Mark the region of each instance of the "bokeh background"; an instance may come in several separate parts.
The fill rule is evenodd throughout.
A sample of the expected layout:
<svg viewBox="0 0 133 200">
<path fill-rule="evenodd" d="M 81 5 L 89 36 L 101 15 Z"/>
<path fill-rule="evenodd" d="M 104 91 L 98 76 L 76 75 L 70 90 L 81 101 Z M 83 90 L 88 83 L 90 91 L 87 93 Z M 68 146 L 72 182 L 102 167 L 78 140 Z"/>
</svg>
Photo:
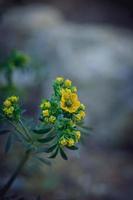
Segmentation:
<svg viewBox="0 0 133 200">
<path fill-rule="evenodd" d="M 12 188 L 14 198 L 19 199 L 21 195 L 26 199 L 30 200 L 35 199 L 39 193 L 42 199 L 49 200 L 133 200 L 133 6 L 131 0 L 37 0 L 0 0 L 0 63 L 7 57 L 14 48 L 22 51 L 28 54 L 31 58 L 30 66 L 24 70 L 15 70 L 13 74 L 13 80 L 15 87 L 15 92 L 20 94 L 24 106 L 27 110 L 26 117 L 33 117 L 36 121 L 38 114 L 38 106 L 42 98 L 50 97 L 52 88 L 51 81 L 57 76 L 63 76 L 72 80 L 74 84 L 78 87 L 80 98 L 86 105 L 87 114 L 85 125 L 93 127 L 93 132 L 86 139 L 78 152 L 68 152 L 70 158 L 67 162 L 58 157 L 50 168 L 36 163 L 30 162 L 17 179 Z M 15 168 L 21 153 L 21 147 L 15 146 L 9 154 L 5 155 L 3 150 L 6 140 L 6 136 L 1 136 L 0 141 L 0 186 L 4 183 Z M 1 70 L 0 75 L 0 100 L 4 99 L 6 83 L 4 75 Z"/>
</svg>

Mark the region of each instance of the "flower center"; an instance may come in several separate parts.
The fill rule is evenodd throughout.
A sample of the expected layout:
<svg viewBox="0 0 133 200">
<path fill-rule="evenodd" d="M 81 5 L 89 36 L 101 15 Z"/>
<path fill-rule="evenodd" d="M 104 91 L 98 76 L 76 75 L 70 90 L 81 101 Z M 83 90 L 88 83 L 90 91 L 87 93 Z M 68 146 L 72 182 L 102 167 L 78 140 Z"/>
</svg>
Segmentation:
<svg viewBox="0 0 133 200">
<path fill-rule="evenodd" d="M 65 103 L 65 104 L 67 107 L 71 107 L 72 106 L 72 102 L 69 98 Z"/>
</svg>

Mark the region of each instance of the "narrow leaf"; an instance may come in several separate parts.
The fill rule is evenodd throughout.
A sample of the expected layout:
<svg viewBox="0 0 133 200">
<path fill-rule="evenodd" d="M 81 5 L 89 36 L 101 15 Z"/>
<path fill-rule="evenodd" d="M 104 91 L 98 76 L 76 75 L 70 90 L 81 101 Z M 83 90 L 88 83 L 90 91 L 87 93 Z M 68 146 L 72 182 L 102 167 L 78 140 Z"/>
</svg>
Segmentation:
<svg viewBox="0 0 133 200">
<path fill-rule="evenodd" d="M 44 134 L 49 132 L 53 129 L 50 127 L 46 128 L 42 128 L 40 129 L 38 128 L 33 130 L 34 133 L 39 134 Z"/>
<path fill-rule="evenodd" d="M 66 153 L 64 152 L 62 148 L 60 148 L 60 154 L 64 160 L 68 160 Z"/>
<path fill-rule="evenodd" d="M 94 129 L 92 127 L 82 126 L 80 127 L 86 130 L 91 131 Z"/>
<path fill-rule="evenodd" d="M 73 146 L 69 147 L 67 146 L 68 149 L 73 150 L 77 150 L 78 148 L 79 147 Z"/>
<path fill-rule="evenodd" d="M 44 138 L 38 139 L 38 142 L 42 143 L 46 143 L 49 142 L 55 138 L 55 135 L 52 136 L 51 136 Z"/>
<path fill-rule="evenodd" d="M 51 164 L 51 162 L 47 159 L 42 158 L 40 157 L 36 157 L 38 160 L 44 164 L 48 165 L 49 167 Z"/>
<path fill-rule="evenodd" d="M 48 149 L 50 148 L 42 147 L 38 147 L 40 148 L 36 148 L 38 149 L 34 151 L 37 153 L 45 153 L 43 152 L 48 153 Z"/>
<path fill-rule="evenodd" d="M 55 152 L 50 156 L 48 157 L 51 158 L 55 158 L 57 156 L 58 152 L 59 149 L 57 148 Z"/>
<path fill-rule="evenodd" d="M 47 149 L 47 153 L 49 153 L 53 151 L 57 146 L 57 142 L 56 144 L 52 146 Z"/>
<path fill-rule="evenodd" d="M 80 127 L 82 133 L 86 135 L 87 135 L 91 133 L 93 129 L 89 127 Z"/>
</svg>

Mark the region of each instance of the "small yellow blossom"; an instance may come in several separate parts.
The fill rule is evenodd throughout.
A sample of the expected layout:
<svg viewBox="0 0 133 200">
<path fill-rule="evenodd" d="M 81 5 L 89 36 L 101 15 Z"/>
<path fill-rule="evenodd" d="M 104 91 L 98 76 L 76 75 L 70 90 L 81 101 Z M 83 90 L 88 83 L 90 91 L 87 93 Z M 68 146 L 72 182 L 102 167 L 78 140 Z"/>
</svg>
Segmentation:
<svg viewBox="0 0 133 200">
<path fill-rule="evenodd" d="M 80 111 L 79 113 L 75 115 L 75 117 L 77 121 L 81 121 L 85 116 L 85 112 L 84 111 Z"/>
<path fill-rule="evenodd" d="M 83 104 L 81 104 L 80 107 L 82 110 L 85 110 L 85 105 Z"/>
<path fill-rule="evenodd" d="M 61 94 L 62 92 L 61 103 L 61 108 L 66 111 L 70 113 L 76 112 L 80 105 L 80 100 L 79 102 L 78 98 L 77 94 L 76 94 L 72 92 L 70 91 L 72 90 L 66 89 L 62 89 L 62 90 Z"/>
<path fill-rule="evenodd" d="M 63 83 L 64 79 L 63 77 L 57 77 L 56 80 L 56 82 L 61 83 Z"/>
<path fill-rule="evenodd" d="M 10 99 L 9 100 L 13 103 L 19 102 L 18 101 L 19 98 L 16 96 L 12 96 L 8 98 Z"/>
<path fill-rule="evenodd" d="M 84 111 L 80 111 L 79 114 L 83 120 L 84 116 L 85 118 L 85 112 Z"/>
<path fill-rule="evenodd" d="M 45 117 L 44 121 L 47 123 L 49 123 L 49 118 L 47 117 Z"/>
<path fill-rule="evenodd" d="M 64 138 L 60 139 L 60 142 L 59 143 L 63 146 L 67 145 L 67 140 Z"/>
<path fill-rule="evenodd" d="M 76 92 L 75 93 L 77 92 L 77 88 L 75 87 L 73 87 L 71 88 L 72 92 Z"/>
<path fill-rule="evenodd" d="M 3 108 L 3 111 L 6 116 L 11 117 L 13 113 L 14 109 L 14 107 L 12 106 L 8 108 L 5 108 L 7 107 Z"/>
<path fill-rule="evenodd" d="M 49 115 L 49 111 L 47 110 L 43 110 L 42 113 L 44 117 L 50 116 Z"/>
<path fill-rule="evenodd" d="M 45 102 L 44 104 L 46 108 L 50 108 L 51 106 L 50 102 L 46 101 L 48 102 Z"/>
<path fill-rule="evenodd" d="M 67 142 L 67 144 L 69 147 L 74 145 L 75 143 L 75 142 L 71 137 Z"/>
<path fill-rule="evenodd" d="M 40 108 L 43 109 L 47 108 L 47 109 L 51 107 L 51 105 L 49 101 L 45 101 L 41 103 Z"/>
<path fill-rule="evenodd" d="M 80 139 L 81 135 L 80 131 L 76 131 L 76 136 L 78 140 Z"/>
<path fill-rule="evenodd" d="M 64 81 L 66 82 L 64 83 L 66 88 L 67 86 L 68 88 L 71 87 L 72 81 L 68 79 Z"/>
<path fill-rule="evenodd" d="M 11 101 L 10 101 L 7 99 L 6 99 L 3 104 L 5 107 L 10 107 L 11 105 Z"/>
<path fill-rule="evenodd" d="M 52 123 L 54 123 L 56 119 L 56 117 L 52 115 L 49 117 L 49 122 Z"/>
<path fill-rule="evenodd" d="M 77 121 L 81 121 L 81 115 L 80 114 L 76 114 L 75 117 Z"/>
</svg>

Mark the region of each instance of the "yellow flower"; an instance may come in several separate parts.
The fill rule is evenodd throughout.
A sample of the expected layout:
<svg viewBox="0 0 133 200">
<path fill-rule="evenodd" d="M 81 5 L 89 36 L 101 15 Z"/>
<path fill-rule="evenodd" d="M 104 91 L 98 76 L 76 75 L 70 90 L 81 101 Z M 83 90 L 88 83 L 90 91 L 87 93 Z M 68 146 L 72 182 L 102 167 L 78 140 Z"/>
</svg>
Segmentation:
<svg viewBox="0 0 133 200">
<path fill-rule="evenodd" d="M 67 89 L 64 90 L 63 88 L 61 92 L 62 93 L 61 102 L 61 108 L 66 111 L 70 113 L 76 112 L 80 105 L 80 100 L 79 102 L 77 94 L 71 92 L 71 90 Z"/>
<path fill-rule="evenodd" d="M 80 139 L 81 135 L 80 131 L 76 131 L 75 134 L 76 132 L 76 136 L 78 140 Z"/>
<path fill-rule="evenodd" d="M 3 104 L 5 107 L 10 107 L 11 105 L 11 101 L 10 101 L 7 99 L 6 99 Z"/>
<path fill-rule="evenodd" d="M 43 116 L 45 117 L 49 116 L 49 111 L 47 110 L 43 110 L 42 113 Z"/>
<path fill-rule="evenodd" d="M 67 145 L 67 140 L 65 138 L 61 138 L 59 143 L 63 146 Z"/>
<path fill-rule="evenodd" d="M 46 108 L 50 108 L 51 106 L 50 102 L 45 100 L 45 101 L 40 104 L 40 108 L 42 109 Z"/>
<path fill-rule="evenodd" d="M 80 114 L 76 114 L 75 117 L 77 121 L 81 121 L 81 117 Z"/>
<path fill-rule="evenodd" d="M 51 106 L 50 102 L 46 101 L 48 102 L 45 102 L 44 104 L 46 108 L 50 108 Z"/>
<path fill-rule="evenodd" d="M 61 83 L 63 83 L 64 79 L 63 77 L 57 77 L 56 80 L 56 82 Z"/>
<path fill-rule="evenodd" d="M 80 107 L 82 110 L 85 110 L 85 105 L 83 104 L 81 104 Z"/>
<path fill-rule="evenodd" d="M 77 121 L 81 121 L 85 116 L 85 112 L 84 111 L 80 111 L 79 113 L 75 115 L 75 117 Z"/>
<path fill-rule="evenodd" d="M 83 120 L 84 116 L 85 118 L 85 112 L 84 111 L 80 111 L 79 114 Z"/>
<path fill-rule="evenodd" d="M 76 92 L 75 93 L 77 92 L 77 88 L 75 87 L 73 87 L 71 88 L 72 92 Z"/>
<path fill-rule="evenodd" d="M 49 117 L 49 122 L 54 123 L 56 119 L 56 117 L 52 115 Z"/>
<path fill-rule="evenodd" d="M 15 96 L 12 96 L 8 98 L 12 103 L 16 103 L 18 101 L 19 97 Z"/>
<path fill-rule="evenodd" d="M 64 81 L 66 82 L 64 83 L 66 87 L 71 87 L 72 81 L 68 79 Z"/>
<path fill-rule="evenodd" d="M 69 139 L 67 142 L 67 144 L 69 147 L 74 145 L 75 143 L 76 142 L 72 139 Z"/>
<path fill-rule="evenodd" d="M 12 116 L 14 109 L 14 107 L 12 106 L 8 108 L 4 108 L 3 110 L 4 114 L 8 116 L 8 117 L 11 116 Z"/>
</svg>

